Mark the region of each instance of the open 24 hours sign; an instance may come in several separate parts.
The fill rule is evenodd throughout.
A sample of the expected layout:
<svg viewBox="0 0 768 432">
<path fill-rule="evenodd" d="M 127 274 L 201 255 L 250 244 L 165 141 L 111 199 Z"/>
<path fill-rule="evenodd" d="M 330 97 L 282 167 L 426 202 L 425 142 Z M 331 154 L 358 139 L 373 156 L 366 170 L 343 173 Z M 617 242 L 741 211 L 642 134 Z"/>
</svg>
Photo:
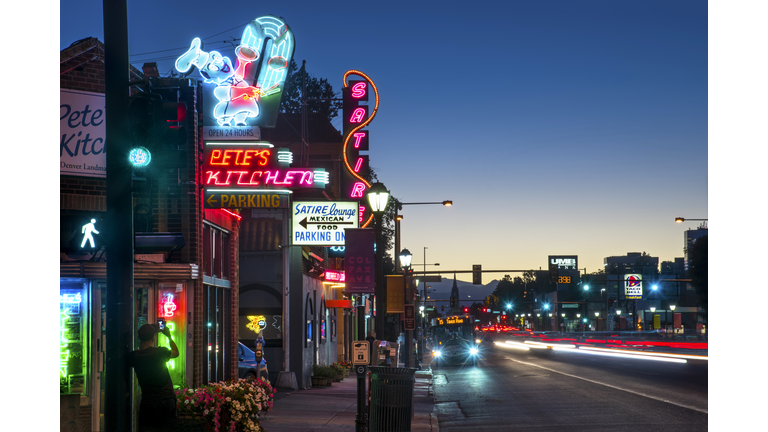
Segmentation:
<svg viewBox="0 0 768 432">
<path fill-rule="evenodd" d="M 345 228 L 359 228 L 359 204 L 355 201 L 294 201 L 292 205 L 292 245 L 342 246 L 345 244 Z"/>
</svg>

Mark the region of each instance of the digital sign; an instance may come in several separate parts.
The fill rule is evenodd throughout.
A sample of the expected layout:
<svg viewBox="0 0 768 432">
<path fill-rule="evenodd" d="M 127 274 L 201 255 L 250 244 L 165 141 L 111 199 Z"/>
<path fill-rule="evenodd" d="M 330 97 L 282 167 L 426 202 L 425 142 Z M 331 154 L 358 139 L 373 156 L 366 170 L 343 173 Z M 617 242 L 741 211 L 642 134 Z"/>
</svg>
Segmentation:
<svg viewBox="0 0 768 432">
<path fill-rule="evenodd" d="M 579 279 L 578 260 L 578 255 L 564 255 L 548 256 L 548 257 L 548 267 L 550 275 L 550 281 L 557 284 L 557 290 L 567 290 L 572 283 L 576 283 Z"/>
</svg>

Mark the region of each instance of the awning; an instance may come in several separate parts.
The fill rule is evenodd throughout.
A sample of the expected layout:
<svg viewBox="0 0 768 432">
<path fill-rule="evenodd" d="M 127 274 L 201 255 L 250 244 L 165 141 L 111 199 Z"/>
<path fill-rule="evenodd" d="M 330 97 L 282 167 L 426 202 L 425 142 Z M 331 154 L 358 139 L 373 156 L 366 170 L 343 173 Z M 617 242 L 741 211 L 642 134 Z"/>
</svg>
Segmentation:
<svg viewBox="0 0 768 432">
<path fill-rule="evenodd" d="M 326 308 L 353 308 L 352 301 L 353 300 L 326 300 Z"/>
</svg>

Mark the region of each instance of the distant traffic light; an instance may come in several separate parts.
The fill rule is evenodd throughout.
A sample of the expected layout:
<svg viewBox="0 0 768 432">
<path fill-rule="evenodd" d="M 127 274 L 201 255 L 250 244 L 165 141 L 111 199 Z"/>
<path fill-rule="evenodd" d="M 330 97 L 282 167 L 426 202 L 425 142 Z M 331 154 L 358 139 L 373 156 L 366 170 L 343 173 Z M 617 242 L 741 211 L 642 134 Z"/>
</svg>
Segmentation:
<svg viewBox="0 0 768 432">
<path fill-rule="evenodd" d="M 482 285 L 482 272 L 481 265 L 473 265 L 473 274 L 472 272 L 473 282 L 471 282 L 475 285 Z"/>
<path fill-rule="evenodd" d="M 441 311 L 444 311 L 444 306 L 441 306 Z"/>
<path fill-rule="evenodd" d="M 469 308 L 466 307 L 463 309 L 464 313 L 468 313 L 469 312 Z"/>
</svg>

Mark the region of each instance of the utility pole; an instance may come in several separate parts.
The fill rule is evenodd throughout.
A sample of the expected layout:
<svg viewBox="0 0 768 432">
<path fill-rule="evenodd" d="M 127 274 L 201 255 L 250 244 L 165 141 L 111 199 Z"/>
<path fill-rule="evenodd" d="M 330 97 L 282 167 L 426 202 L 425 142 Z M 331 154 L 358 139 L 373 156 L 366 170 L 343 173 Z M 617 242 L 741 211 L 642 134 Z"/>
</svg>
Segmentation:
<svg viewBox="0 0 768 432">
<path fill-rule="evenodd" d="M 107 163 L 106 192 L 107 218 L 109 226 L 105 233 L 109 255 L 107 262 L 106 334 L 105 359 L 105 430 L 122 432 L 131 430 L 133 416 L 131 395 L 132 373 L 127 363 L 127 353 L 133 349 L 134 324 L 133 319 L 133 245 L 134 239 L 132 213 L 132 169 L 127 158 L 130 143 L 125 140 L 127 133 L 127 116 L 129 97 L 129 74 L 127 13 L 126 0 L 103 0 L 105 67 L 105 94 Z"/>
</svg>

